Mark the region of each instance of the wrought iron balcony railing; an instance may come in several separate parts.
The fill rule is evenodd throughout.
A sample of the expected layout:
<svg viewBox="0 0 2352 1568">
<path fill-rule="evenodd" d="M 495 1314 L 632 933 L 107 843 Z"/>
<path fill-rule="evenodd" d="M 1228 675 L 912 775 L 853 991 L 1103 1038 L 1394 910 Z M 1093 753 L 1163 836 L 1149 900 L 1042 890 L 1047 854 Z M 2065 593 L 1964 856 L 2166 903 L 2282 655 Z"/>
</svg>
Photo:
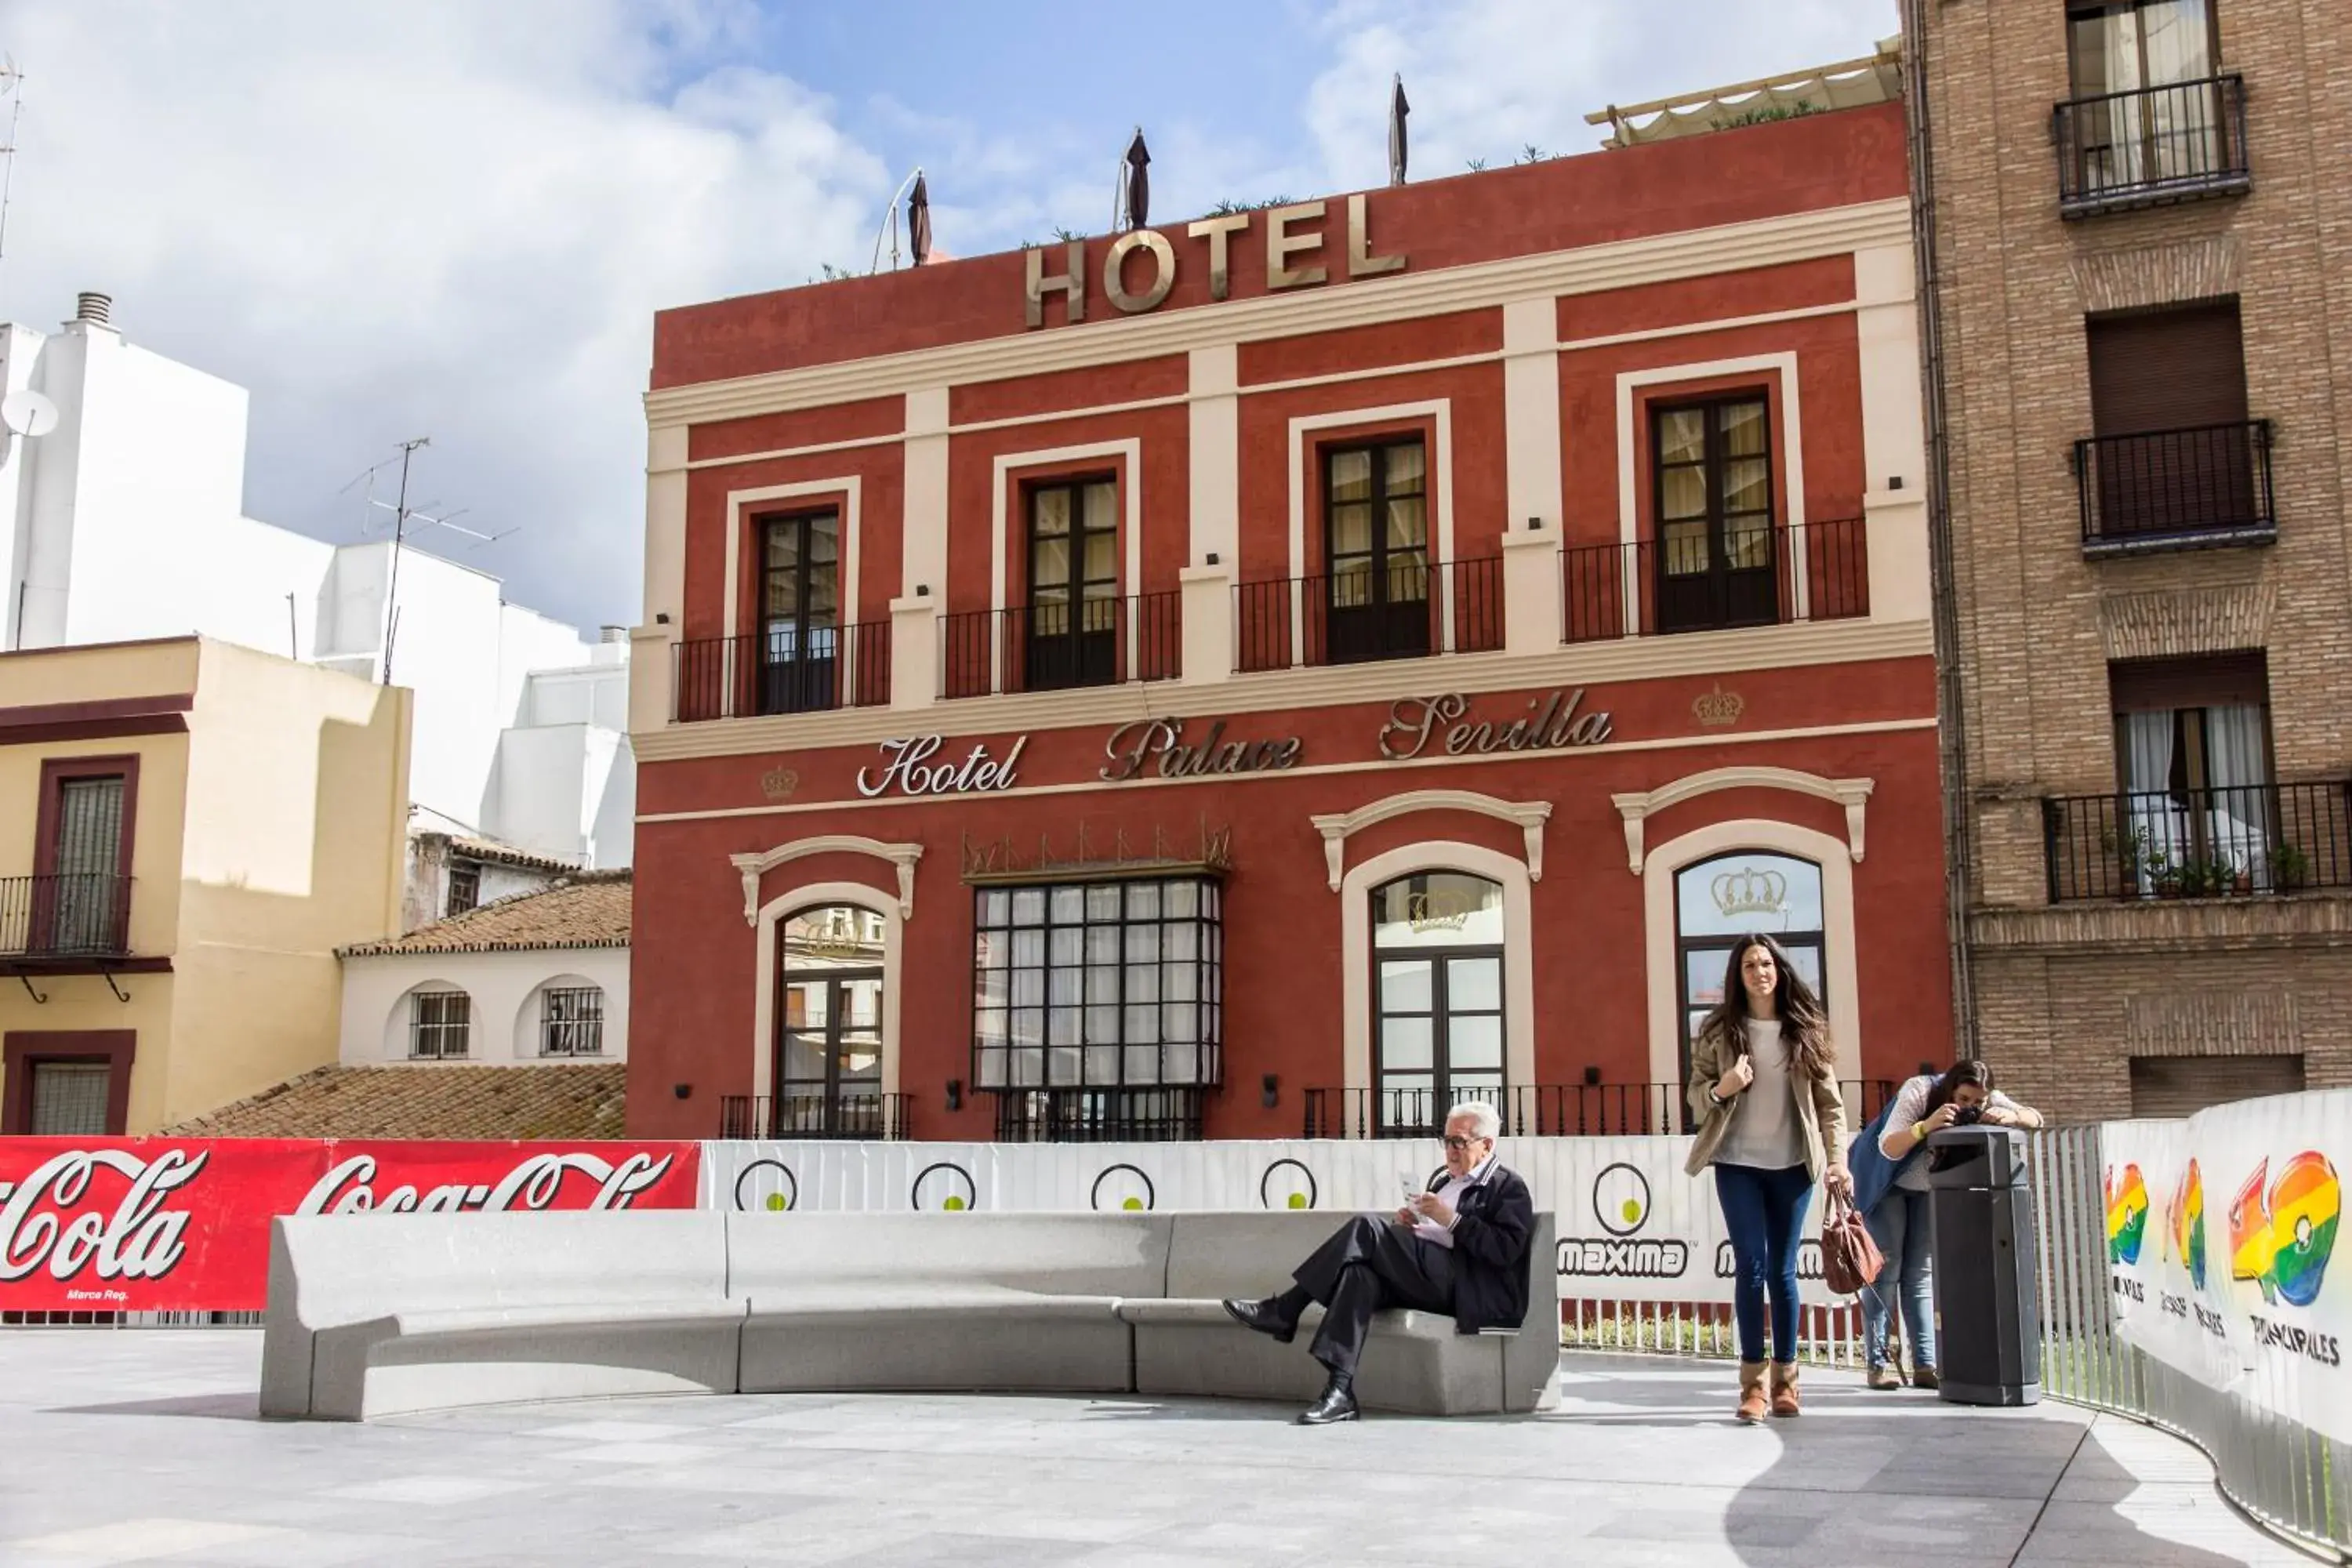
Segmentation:
<svg viewBox="0 0 2352 1568">
<path fill-rule="evenodd" d="M 2231 74 L 2074 99 L 2053 108 L 2053 134 L 2059 163 L 2060 211 L 2066 217 L 2211 195 L 2239 194 L 2252 188 L 2246 147 L 2243 78 Z"/>
<path fill-rule="evenodd" d="M 42 961 L 104 960 L 128 957 L 131 877 L 89 873 L 58 873 L 0 879 L 0 958 Z"/>
<path fill-rule="evenodd" d="M 1303 1135 L 1307 1138 L 1431 1138 L 1442 1133 L 1444 1115 L 1456 1100 L 1483 1098 L 1496 1105 L 1505 1136 L 1619 1136 L 1692 1132 L 1684 1086 L 1673 1082 L 1521 1085 L 1501 1092 L 1463 1089 L 1441 1096 L 1431 1090 L 1315 1088 L 1306 1089 Z M 1891 1080 L 1849 1080 L 1842 1084 L 1850 1126 L 1858 1127 L 1877 1114 L 1895 1089 Z"/>
<path fill-rule="evenodd" d="M 1368 567 L 1300 577 L 1243 582 L 1235 587 L 1235 669 L 1246 672 L 1423 657 L 1443 651 L 1493 651 L 1504 647 L 1504 595 L 1501 556 L 1446 563 L 1393 562 L 1379 571 Z"/>
<path fill-rule="evenodd" d="M 1572 546 L 1562 551 L 1563 641 L 1575 642 L 1863 616 L 1869 613 L 1865 521 L 1857 518 L 1818 521 L 1711 537 Z"/>
<path fill-rule="evenodd" d="M 775 1138 L 901 1141 L 908 1136 L 908 1095 L 845 1091 L 837 1094 L 731 1095 L 720 1098 L 720 1139 Z"/>
<path fill-rule="evenodd" d="M 941 693 L 950 699 L 1174 679 L 1181 673 L 1182 637 L 1181 590 L 955 613 L 940 618 Z"/>
<path fill-rule="evenodd" d="M 827 710 L 888 704 L 891 686 L 891 626 L 886 621 L 832 627 L 800 628 L 687 641 L 675 645 L 674 718 L 680 722 Z"/>
<path fill-rule="evenodd" d="M 2077 440 L 2074 455 L 2084 553 L 2095 556 L 2233 544 L 2269 543 L 2276 539 L 2269 420 L 2253 421 Z"/>
<path fill-rule="evenodd" d="M 1195 1087 L 1112 1089 L 1043 1089 L 992 1091 L 997 1097 L 995 1140 L 1009 1142 L 1129 1142 L 1196 1141 L 1202 1137 L 1204 1091 Z"/>
<path fill-rule="evenodd" d="M 2267 896 L 2314 889 L 2352 887 L 2352 781 L 2325 782 L 2048 798 L 2043 803 L 2049 899 L 2053 904 L 2093 900 Z"/>
</svg>

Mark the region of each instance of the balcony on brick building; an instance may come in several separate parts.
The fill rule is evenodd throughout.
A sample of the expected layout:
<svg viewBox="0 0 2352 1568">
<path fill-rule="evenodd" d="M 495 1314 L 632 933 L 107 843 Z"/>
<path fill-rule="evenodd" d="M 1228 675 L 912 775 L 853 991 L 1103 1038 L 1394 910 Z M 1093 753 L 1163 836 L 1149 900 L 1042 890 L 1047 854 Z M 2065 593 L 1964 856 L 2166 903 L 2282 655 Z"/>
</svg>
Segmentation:
<svg viewBox="0 0 2352 1568">
<path fill-rule="evenodd" d="M 2049 902 L 2058 904 L 2108 900 L 2252 898 L 2352 887 L 2352 781 L 2331 781 L 2148 791 L 2045 799 L 2042 806 Z"/>
<path fill-rule="evenodd" d="M 2243 79 L 2234 74 L 2088 93 L 2055 104 L 2052 127 L 2058 155 L 2060 212 L 2068 218 L 2246 192 L 2252 187 L 2245 137 Z"/>
<path fill-rule="evenodd" d="M 2275 542 L 2277 535 L 2272 470 L 2272 426 L 2268 420 L 2245 420 L 2216 425 L 2084 438 L 2075 442 L 2074 461 L 2077 479 L 2083 551 L 2088 557 Z"/>
</svg>

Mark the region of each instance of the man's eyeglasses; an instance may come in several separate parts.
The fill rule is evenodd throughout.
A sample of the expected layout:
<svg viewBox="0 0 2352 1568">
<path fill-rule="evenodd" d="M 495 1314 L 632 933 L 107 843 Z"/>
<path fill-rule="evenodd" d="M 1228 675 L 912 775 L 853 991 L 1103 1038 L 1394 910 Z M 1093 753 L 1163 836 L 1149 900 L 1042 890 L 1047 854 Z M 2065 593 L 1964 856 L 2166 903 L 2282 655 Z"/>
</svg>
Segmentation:
<svg viewBox="0 0 2352 1568">
<path fill-rule="evenodd" d="M 1451 1151 L 1458 1152 L 1466 1150 L 1477 1144 L 1490 1141 L 1480 1137 L 1448 1134 L 1443 1140 L 1445 1148 Z"/>
</svg>

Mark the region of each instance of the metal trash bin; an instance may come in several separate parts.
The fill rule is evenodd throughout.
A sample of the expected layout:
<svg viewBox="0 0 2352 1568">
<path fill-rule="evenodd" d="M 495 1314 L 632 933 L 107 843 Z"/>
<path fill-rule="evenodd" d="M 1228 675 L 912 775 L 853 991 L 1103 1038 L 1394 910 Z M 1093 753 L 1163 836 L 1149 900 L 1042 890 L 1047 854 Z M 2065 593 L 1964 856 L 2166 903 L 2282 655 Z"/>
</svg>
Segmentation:
<svg viewBox="0 0 2352 1568">
<path fill-rule="evenodd" d="M 2036 1242 L 2027 1163 L 2028 1140 L 2021 1131 L 1979 1123 L 1938 1131 L 1927 1142 L 1940 1394 L 1944 1400 L 1969 1405 L 2012 1406 L 2036 1404 L 2041 1396 L 2039 1322 L 2034 1263 Z"/>
</svg>

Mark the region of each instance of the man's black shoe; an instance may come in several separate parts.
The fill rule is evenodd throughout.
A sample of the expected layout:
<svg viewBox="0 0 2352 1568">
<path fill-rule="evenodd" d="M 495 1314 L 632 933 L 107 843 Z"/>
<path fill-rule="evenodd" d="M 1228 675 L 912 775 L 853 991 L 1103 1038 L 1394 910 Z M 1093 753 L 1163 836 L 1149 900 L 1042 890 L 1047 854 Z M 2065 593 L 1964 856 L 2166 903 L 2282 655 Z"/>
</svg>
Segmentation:
<svg viewBox="0 0 2352 1568">
<path fill-rule="evenodd" d="M 1326 1388 L 1314 1405 L 1296 1418 L 1298 1425 L 1316 1426 L 1359 1419 L 1360 1411 L 1350 1387 L 1335 1380 Z"/>
<path fill-rule="evenodd" d="M 1276 1303 L 1270 1300 L 1253 1301 L 1228 1298 L 1222 1302 L 1225 1310 L 1237 1321 L 1248 1328 L 1269 1336 L 1283 1343 L 1291 1342 L 1295 1336 L 1297 1324 L 1282 1316 Z"/>
</svg>

